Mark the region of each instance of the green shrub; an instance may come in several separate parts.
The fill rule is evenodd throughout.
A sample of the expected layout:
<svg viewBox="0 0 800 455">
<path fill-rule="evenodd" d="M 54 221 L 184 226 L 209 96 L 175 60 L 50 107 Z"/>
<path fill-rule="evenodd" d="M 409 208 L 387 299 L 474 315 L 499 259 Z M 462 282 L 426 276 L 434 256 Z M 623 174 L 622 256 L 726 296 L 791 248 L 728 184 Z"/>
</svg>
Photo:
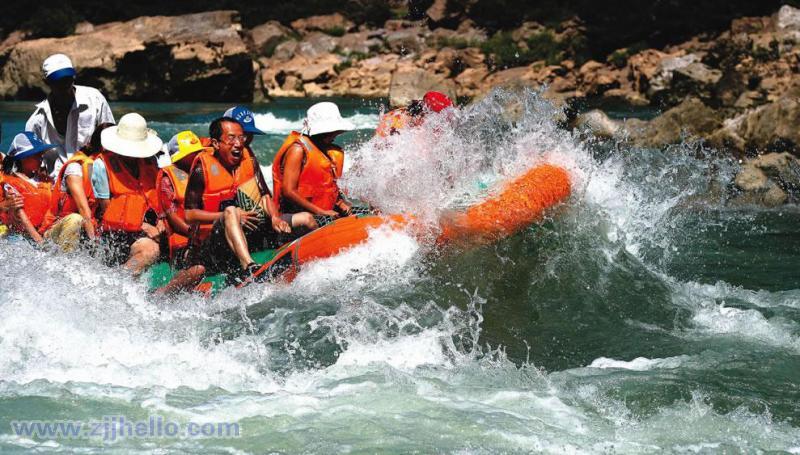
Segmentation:
<svg viewBox="0 0 800 455">
<path fill-rule="evenodd" d="M 334 66 L 334 71 L 338 74 L 340 74 L 345 70 L 353 66 L 353 61 L 346 59 L 339 63 Z"/>
<path fill-rule="evenodd" d="M 549 65 L 554 65 L 559 63 L 566 58 L 566 50 L 569 46 L 568 43 L 558 42 L 550 31 L 545 31 L 529 37 L 526 41 L 528 48 L 525 55 L 528 63 L 539 60 L 544 60 Z"/>
<path fill-rule="evenodd" d="M 338 26 L 336 26 L 331 28 L 322 30 L 322 32 L 331 36 L 338 37 L 339 37 L 343 36 L 346 32 L 345 28 Z"/>
<path fill-rule="evenodd" d="M 354 63 L 356 62 L 370 57 L 370 55 L 364 53 L 358 52 L 352 52 L 347 54 L 345 59 L 339 63 L 334 66 L 334 71 L 338 74 L 347 69 L 353 66 Z M 334 49 L 334 53 L 341 55 L 344 55 L 343 51 L 337 47 Z"/>
<path fill-rule="evenodd" d="M 468 40 L 464 38 L 456 37 L 441 37 L 436 40 L 435 46 L 439 48 L 449 47 L 456 49 L 464 49 L 470 47 L 480 47 L 481 44 L 478 42 Z"/>
<path fill-rule="evenodd" d="M 521 65 L 524 58 L 524 52 L 517 45 L 512 38 L 510 32 L 501 32 L 495 34 L 481 45 L 482 51 L 490 58 L 492 65 L 496 68 L 508 68 L 506 67 Z"/>
<path fill-rule="evenodd" d="M 555 65 L 566 59 L 573 58 L 578 65 L 585 60 L 584 54 L 586 47 L 585 38 L 581 35 L 570 35 L 559 40 L 551 30 L 546 30 L 531 36 L 525 40 L 526 48 L 520 46 L 512 39 L 511 32 L 505 31 L 498 32 L 480 46 L 483 52 L 489 57 L 490 63 L 495 69 L 502 69 L 510 67 L 526 65 L 536 61 L 543 61 L 548 65 Z"/>
<path fill-rule="evenodd" d="M 625 48 L 618 49 L 613 52 L 607 57 L 606 61 L 618 68 L 622 68 L 626 66 L 629 58 L 648 47 L 646 43 L 642 42 L 637 42 Z"/>
</svg>

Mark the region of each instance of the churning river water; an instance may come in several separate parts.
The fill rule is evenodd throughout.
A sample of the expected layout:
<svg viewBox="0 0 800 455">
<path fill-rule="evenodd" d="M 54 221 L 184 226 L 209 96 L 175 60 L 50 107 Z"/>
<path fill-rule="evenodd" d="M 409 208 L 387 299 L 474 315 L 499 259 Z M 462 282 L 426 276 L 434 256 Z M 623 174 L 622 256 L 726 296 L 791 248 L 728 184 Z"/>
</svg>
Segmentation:
<svg viewBox="0 0 800 455">
<path fill-rule="evenodd" d="M 379 104 L 340 99 L 344 114 L 360 128 L 342 138 L 352 165 L 343 183 L 349 194 L 389 212 L 403 211 L 429 217 L 479 199 L 490 186 L 539 161 L 566 166 L 574 183 L 572 197 L 543 222 L 499 243 L 474 249 L 437 248 L 402 231 L 376 230 L 368 243 L 305 268 L 294 283 L 261 285 L 219 294 L 207 301 L 187 294 L 170 300 L 152 299 L 145 284 L 84 254 L 51 255 L 19 242 L 0 242 L 0 452 L 313 453 L 453 453 L 730 453 L 770 451 L 800 453 L 800 212 L 795 206 L 771 210 L 752 207 L 726 208 L 724 199 L 738 163 L 696 144 L 681 144 L 662 151 L 591 141 L 557 127 L 558 112 L 534 94 L 497 93 L 453 116 L 380 145 L 370 140 Z M 116 116 L 138 109 L 164 139 L 187 127 L 204 136 L 209 121 L 229 106 L 198 104 L 119 104 L 112 105 Z M 19 432 L 21 422 L 115 422 L 120 418 L 137 424 L 156 419 L 171 423 L 174 436 L 148 430 L 142 436 L 99 434 L 35 436 Z M 287 132 L 299 127 L 309 100 L 281 100 L 256 107 L 258 125 L 270 134 L 256 139 L 255 151 L 266 166 Z M 2 103 L 3 149 L 23 123 L 33 103 Z M 189 435 L 190 423 L 208 432 Z M 219 434 L 233 423 L 239 434 Z"/>
</svg>

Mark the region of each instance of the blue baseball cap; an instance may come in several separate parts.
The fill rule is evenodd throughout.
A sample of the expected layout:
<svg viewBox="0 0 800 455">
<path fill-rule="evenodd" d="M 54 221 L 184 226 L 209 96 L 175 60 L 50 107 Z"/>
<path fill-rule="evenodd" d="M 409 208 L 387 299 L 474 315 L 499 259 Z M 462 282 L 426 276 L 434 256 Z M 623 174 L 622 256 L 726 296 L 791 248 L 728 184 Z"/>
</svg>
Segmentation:
<svg viewBox="0 0 800 455">
<path fill-rule="evenodd" d="M 259 135 L 265 135 L 265 133 L 256 127 L 253 112 L 247 108 L 242 106 L 236 106 L 226 110 L 223 116 L 232 118 L 238 121 L 241 125 L 244 132 Z"/>
<path fill-rule="evenodd" d="M 77 74 L 69 57 L 63 54 L 55 54 L 46 58 L 43 63 L 42 68 L 46 82 L 51 82 L 68 77 L 73 77 Z"/>
<path fill-rule="evenodd" d="M 41 141 L 35 133 L 29 132 L 23 132 L 17 134 L 12 141 L 8 153 L 8 158 L 17 161 L 41 153 L 59 146 L 55 144 L 48 144 Z"/>
</svg>

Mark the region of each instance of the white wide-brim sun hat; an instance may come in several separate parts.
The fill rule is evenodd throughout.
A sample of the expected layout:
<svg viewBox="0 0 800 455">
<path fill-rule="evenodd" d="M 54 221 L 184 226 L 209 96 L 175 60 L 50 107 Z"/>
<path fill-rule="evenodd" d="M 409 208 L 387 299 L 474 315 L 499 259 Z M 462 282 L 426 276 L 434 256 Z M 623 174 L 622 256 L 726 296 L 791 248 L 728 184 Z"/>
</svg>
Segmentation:
<svg viewBox="0 0 800 455">
<path fill-rule="evenodd" d="M 321 102 L 311 106 L 307 112 L 307 116 L 305 120 L 305 128 L 309 136 L 340 131 L 351 131 L 355 129 L 355 125 L 342 117 L 337 105 L 331 102 Z"/>
<path fill-rule="evenodd" d="M 101 134 L 101 144 L 107 150 L 119 155 L 134 158 L 148 158 L 153 156 L 161 149 L 163 142 L 152 129 L 147 128 L 146 120 L 139 113 L 130 113 L 123 116 L 117 125 L 104 129 Z"/>
</svg>

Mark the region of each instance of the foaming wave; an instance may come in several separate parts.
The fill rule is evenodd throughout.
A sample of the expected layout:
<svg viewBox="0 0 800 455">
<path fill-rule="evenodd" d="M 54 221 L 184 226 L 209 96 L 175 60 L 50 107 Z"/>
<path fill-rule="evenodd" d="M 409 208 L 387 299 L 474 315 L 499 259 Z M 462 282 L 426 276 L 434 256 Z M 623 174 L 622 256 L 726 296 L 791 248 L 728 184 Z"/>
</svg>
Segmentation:
<svg viewBox="0 0 800 455">
<path fill-rule="evenodd" d="M 276 116 L 272 113 L 255 113 L 254 119 L 257 127 L 268 134 L 287 134 L 293 131 L 301 131 L 303 128 L 303 118 L 291 119 Z M 367 114 L 358 113 L 344 118 L 354 124 L 357 130 L 373 129 L 377 126 L 379 118 L 377 114 Z"/>
<path fill-rule="evenodd" d="M 516 93 L 497 90 L 482 100 L 465 107 L 428 115 L 424 123 L 418 127 L 402 129 L 398 134 L 384 138 L 376 137 L 349 153 L 353 164 L 340 183 L 349 196 L 365 201 L 388 213 L 412 213 L 426 221 L 434 221 L 442 211 L 465 206 L 485 196 L 487 187 L 516 175 L 538 163 L 549 161 L 575 168 L 573 156 L 577 145 L 569 133 L 558 128 L 553 120 L 559 112 L 534 92 Z M 520 111 L 516 115 L 508 114 L 509 105 L 517 105 Z"/>
<path fill-rule="evenodd" d="M 0 257 L 0 273 L 6 276 L 0 296 L 0 309 L 5 315 L 0 322 L 0 375 L 5 380 L 23 383 L 41 379 L 57 383 L 72 381 L 133 387 L 163 386 L 172 388 L 186 386 L 201 389 L 214 386 L 268 390 L 274 383 L 257 368 L 262 361 L 251 337 L 243 337 L 229 343 L 206 345 L 208 335 L 215 325 L 214 320 L 199 305 L 182 305 L 182 310 L 165 311 L 149 300 L 143 284 L 133 280 L 122 271 L 108 269 L 85 255 L 48 255 L 34 250 L 23 242 L 5 244 Z M 12 256 L 21 259 L 9 261 Z"/>
<path fill-rule="evenodd" d="M 625 361 L 602 357 L 596 359 L 588 366 L 589 368 L 610 369 L 621 369 L 637 371 L 645 371 L 653 369 L 672 369 L 681 367 L 689 357 L 686 356 L 680 356 L 676 357 L 659 359 L 651 359 L 643 357 L 639 357 L 629 361 Z"/>
</svg>

